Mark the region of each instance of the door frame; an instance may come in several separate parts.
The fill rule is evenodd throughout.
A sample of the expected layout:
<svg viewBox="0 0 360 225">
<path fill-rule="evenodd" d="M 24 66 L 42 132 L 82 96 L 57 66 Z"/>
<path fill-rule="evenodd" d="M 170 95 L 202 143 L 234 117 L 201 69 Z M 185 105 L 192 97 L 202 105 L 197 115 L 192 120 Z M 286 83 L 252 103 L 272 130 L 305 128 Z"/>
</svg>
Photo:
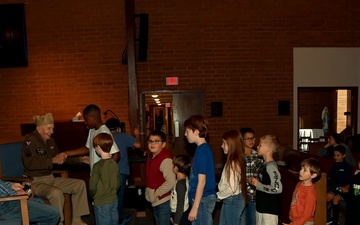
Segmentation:
<svg viewBox="0 0 360 225">
<path fill-rule="evenodd" d="M 204 100 L 205 106 L 203 110 L 205 115 L 206 106 L 205 91 L 201 90 L 155 90 L 153 91 L 145 91 L 140 93 L 139 100 L 140 105 L 139 106 L 139 116 L 140 122 L 139 120 L 140 128 L 141 150 L 146 152 L 147 148 L 146 139 L 147 139 L 146 134 L 146 122 L 145 95 L 150 94 L 174 94 L 193 93 L 200 93 L 204 94 Z"/>
<path fill-rule="evenodd" d="M 297 142 L 293 144 L 297 146 L 295 147 L 299 147 L 299 108 L 301 103 L 299 101 L 300 96 L 301 92 L 314 92 L 316 95 L 316 92 L 332 91 L 341 90 L 350 90 L 351 92 L 352 97 L 351 106 L 351 114 L 352 116 L 351 121 L 352 135 L 353 135 L 357 134 L 358 126 L 358 95 L 358 87 L 350 86 L 332 86 L 324 87 L 326 86 L 312 87 L 303 87 L 299 86 L 298 88 L 297 86 L 297 109 L 296 128 L 297 126 L 296 138 Z M 342 141 L 345 142 L 345 140 Z"/>
</svg>

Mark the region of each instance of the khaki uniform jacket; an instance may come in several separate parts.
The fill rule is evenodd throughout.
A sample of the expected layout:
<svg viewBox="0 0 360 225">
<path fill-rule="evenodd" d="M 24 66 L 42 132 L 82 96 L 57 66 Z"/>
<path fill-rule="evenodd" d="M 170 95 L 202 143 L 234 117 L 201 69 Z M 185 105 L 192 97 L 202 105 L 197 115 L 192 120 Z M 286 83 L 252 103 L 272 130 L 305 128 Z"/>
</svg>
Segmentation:
<svg viewBox="0 0 360 225">
<path fill-rule="evenodd" d="M 22 145 L 22 158 L 24 166 L 24 175 L 31 177 L 37 177 L 50 175 L 52 173 L 53 165 L 52 158 L 59 154 L 60 152 L 53 138 L 50 139 L 45 142 L 37 130 L 36 130 L 26 136 L 24 141 Z M 78 157 L 71 160 L 67 159 L 67 163 L 72 163 L 81 164 Z"/>
</svg>

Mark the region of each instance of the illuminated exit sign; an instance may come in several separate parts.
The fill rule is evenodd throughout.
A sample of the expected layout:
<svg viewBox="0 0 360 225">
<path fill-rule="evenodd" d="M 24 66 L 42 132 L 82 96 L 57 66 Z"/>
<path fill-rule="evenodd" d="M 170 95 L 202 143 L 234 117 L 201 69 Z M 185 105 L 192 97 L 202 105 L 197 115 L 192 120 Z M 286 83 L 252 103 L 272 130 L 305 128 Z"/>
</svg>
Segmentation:
<svg viewBox="0 0 360 225">
<path fill-rule="evenodd" d="M 166 85 L 178 85 L 178 77 L 166 77 Z"/>
</svg>

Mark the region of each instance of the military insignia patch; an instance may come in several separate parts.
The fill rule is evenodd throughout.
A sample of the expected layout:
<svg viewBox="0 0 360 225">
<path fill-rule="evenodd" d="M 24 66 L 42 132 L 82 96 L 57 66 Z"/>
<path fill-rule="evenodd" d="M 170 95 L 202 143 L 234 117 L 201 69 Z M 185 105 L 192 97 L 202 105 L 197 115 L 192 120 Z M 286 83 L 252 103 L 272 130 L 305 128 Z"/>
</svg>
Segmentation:
<svg viewBox="0 0 360 225">
<path fill-rule="evenodd" d="M 36 151 L 38 155 L 46 155 L 46 150 L 42 148 L 37 148 Z"/>
<path fill-rule="evenodd" d="M 32 154 L 30 150 L 28 149 L 25 154 L 26 157 L 29 158 L 33 155 Z"/>
</svg>

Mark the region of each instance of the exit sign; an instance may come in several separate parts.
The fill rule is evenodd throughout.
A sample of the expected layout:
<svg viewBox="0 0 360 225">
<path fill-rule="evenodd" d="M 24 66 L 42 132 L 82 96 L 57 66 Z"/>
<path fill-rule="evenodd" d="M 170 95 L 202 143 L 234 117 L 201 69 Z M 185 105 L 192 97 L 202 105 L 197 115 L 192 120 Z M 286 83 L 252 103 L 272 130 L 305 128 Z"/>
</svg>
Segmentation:
<svg viewBox="0 0 360 225">
<path fill-rule="evenodd" d="M 166 85 L 178 85 L 178 77 L 166 77 Z"/>
</svg>

